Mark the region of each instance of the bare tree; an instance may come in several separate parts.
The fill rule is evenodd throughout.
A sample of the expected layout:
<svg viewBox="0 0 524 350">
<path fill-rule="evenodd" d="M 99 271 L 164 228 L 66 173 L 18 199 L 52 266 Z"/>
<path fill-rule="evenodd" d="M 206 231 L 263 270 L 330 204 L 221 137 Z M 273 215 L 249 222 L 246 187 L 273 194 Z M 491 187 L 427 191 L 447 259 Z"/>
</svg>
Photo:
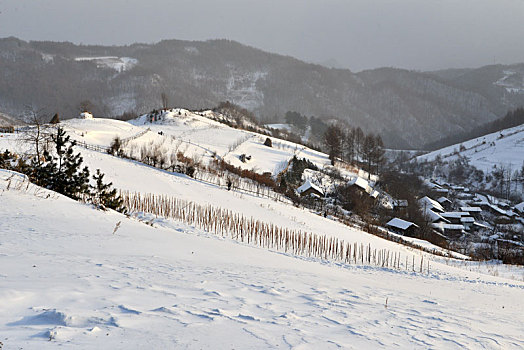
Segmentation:
<svg viewBox="0 0 524 350">
<path fill-rule="evenodd" d="M 41 165 L 43 151 L 47 149 L 48 145 L 52 138 L 51 126 L 45 122 L 49 120 L 49 117 L 43 109 L 37 109 L 31 106 L 26 106 L 25 119 L 28 123 L 30 125 L 22 129 L 22 134 L 20 138 L 21 142 L 31 145 L 33 154 L 38 165 Z"/>
</svg>

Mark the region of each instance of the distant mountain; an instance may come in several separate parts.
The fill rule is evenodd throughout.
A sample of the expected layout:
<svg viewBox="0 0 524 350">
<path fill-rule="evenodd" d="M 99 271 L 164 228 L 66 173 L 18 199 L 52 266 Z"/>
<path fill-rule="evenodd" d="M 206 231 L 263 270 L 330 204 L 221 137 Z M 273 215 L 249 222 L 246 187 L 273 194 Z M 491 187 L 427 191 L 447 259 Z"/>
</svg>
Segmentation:
<svg viewBox="0 0 524 350">
<path fill-rule="evenodd" d="M 0 127 L 11 126 L 18 124 L 20 124 L 21 123 L 17 120 L 5 114 L 1 113 L 0 114 Z"/>
<path fill-rule="evenodd" d="M 146 112 L 161 105 L 163 92 L 169 105 L 197 109 L 213 107 L 221 101 L 228 100 L 252 111 L 260 118 L 282 118 L 286 111 L 297 111 L 304 115 L 328 118 L 337 117 L 362 128 L 366 132 L 380 133 L 388 147 L 418 148 L 425 144 L 494 120 L 514 108 L 524 105 L 524 91 L 517 89 L 519 73 L 509 74 L 514 70 L 520 72 L 520 66 L 491 66 L 478 69 L 423 73 L 398 69 L 384 68 L 355 73 L 344 69 L 337 69 L 306 63 L 290 57 L 269 53 L 228 40 L 216 40 L 201 42 L 172 40 L 151 44 L 135 44 L 128 46 L 88 46 L 50 42 L 27 42 L 14 38 L 0 39 L 0 110 L 11 115 L 20 115 L 27 104 L 48 110 L 50 114 L 58 111 L 63 118 L 76 115 L 80 108 L 88 108 L 97 116 L 115 116 L 127 111 Z"/>
</svg>

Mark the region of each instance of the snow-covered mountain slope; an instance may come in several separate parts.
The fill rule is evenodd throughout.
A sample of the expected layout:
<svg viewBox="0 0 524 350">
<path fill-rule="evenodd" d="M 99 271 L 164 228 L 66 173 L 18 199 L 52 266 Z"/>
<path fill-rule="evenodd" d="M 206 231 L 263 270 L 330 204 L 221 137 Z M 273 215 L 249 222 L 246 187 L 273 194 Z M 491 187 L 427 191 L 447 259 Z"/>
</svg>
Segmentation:
<svg viewBox="0 0 524 350">
<path fill-rule="evenodd" d="M 74 349 L 185 348 L 231 348 L 254 349 L 281 348 L 314 349 L 356 348 L 438 348 L 455 349 L 462 348 L 515 349 L 524 347 L 522 336 L 524 283 L 468 272 L 438 263 L 430 274 L 394 271 L 382 268 L 362 267 L 294 257 L 221 239 L 191 227 L 167 220 L 155 219 L 153 227 L 113 212 L 103 212 L 31 185 L 16 186 L 16 181 L 6 182 L 11 174 L 4 171 L 0 175 L 0 330 L 4 348 L 49 349 L 59 346 Z"/>
<path fill-rule="evenodd" d="M 524 161 L 524 124 L 490 134 L 461 143 L 443 148 L 418 157 L 417 160 L 433 160 L 440 155 L 444 161 L 449 161 L 457 158 L 459 155 L 468 157 L 471 164 L 481 170 L 489 172 L 493 170 L 494 166 L 511 166 L 515 170 L 520 168 Z"/>
<path fill-rule="evenodd" d="M 80 62 L 87 62 L 85 61 L 93 62 L 100 68 L 108 68 L 116 70 L 118 72 L 123 72 L 131 69 L 138 64 L 138 60 L 134 58 L 128 57 L 104 56 L 99 57 L 78 57 L 74 58 L 75 61 Z"/>
</svg>

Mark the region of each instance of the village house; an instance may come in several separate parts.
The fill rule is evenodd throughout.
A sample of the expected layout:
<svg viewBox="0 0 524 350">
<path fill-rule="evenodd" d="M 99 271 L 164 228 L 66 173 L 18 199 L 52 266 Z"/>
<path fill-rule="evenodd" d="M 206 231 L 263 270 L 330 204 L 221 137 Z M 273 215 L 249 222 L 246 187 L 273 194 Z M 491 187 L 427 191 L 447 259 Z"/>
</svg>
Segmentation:
<svg viewBox="0 0 524 350">
<path fill-rule="evenodd" d="M 323 190 L 318 186 L 314 184 L 309 180 L 307 180 L 304 184 L 297 188 L 297 191 L 302 197 L 310 195 L 316 197 L 321 198 L 325 195 L 324 194 Z"/>
<path fill-rule="evenodd" d="M 431 227 L 437 230 L 446 236 L 452 238 L 457 238 L 461 236 L 464 232 L 464 226 L 460 224 L 450 224 L 441 222 L 439 223 L 435 223 L 431 224 Z"/>
<path fill-rule="evenodd" d="M 443 208 L 447 210 L 451 210 L 452 204 L 451 200 L 445 197 L 441 197 L 437 199 L 437 202 L 439 202 Z"/>
<path fill-rule="evenodd" d="M 479 207 L 460 207 L 460 211 L 465 212 L 467 212 L 469 215 L 477 220 L 479 220 L 481 219 L 482 209 Z"/>
<path fill-rule="evenodd" d="M 445 210 L 443 206 L 438 202 L 434 200 L 427 196 L 426 196 L 418 200 L 421 208 L 431 210 L 435 212 L 441 212 L 439 213 L 445 212 Z"/>
<path fill-rule="evenodd" d="M 386 222 L 386 227 L 387 227 L 392 231 L 399 234 L 409 236 L 415 236 L 416 232 L 415 231 L 420 227 L 414 223 L 398 218 L 392 218 L 387 224 Z"/>
<path fill-rule="evenodd" d="M 466 212 L 445 212 L 440 214 L 441 216 L 450 221 L 450 223 L 455 224 L 461 224 L 461 218 L 469 216 L 470 215 Z"/>
</svg>

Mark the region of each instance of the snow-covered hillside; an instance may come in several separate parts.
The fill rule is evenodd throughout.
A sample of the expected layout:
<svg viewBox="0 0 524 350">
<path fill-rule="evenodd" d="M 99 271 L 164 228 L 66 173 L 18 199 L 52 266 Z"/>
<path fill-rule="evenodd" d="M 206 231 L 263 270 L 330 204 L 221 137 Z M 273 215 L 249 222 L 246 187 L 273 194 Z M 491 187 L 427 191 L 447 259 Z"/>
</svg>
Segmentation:
<svg viewBox="0 0 524 350">
<path fill-rule="evenodd" d="M 321 349 L 340 348 L 493 348 L 516 349 L 524 346 L 522 335 L 524 283 L 474 273 L 439 264 L 430 274 L 400 272 L 382 268 L 362 267 L 294 257 L 217 238 L 192 227 L 162 219 L 153 219 L 153 227 L 113 212 L 103 212 L 33 186 L 16 186 L 16 181 L 6 182 L 11 175 L 0 171 L 0 282 L 0 331 L 4 348 L 50 349 L 60 345 L 75 349 L 182 348 L 229 348 L 255 349 L 280 348 Z"/>
<path fill-rule="evenodd" d="M 88 61 L 93 62 L 100 68 L 108 68 L 116 70 L 117 72 L 121 72 L 126 71 L 131 69 L 138 64 L 138 60 L 134 58 L 128 57 L 104 56 L 99 57 L 77 57 L 73 60 L 80 62 Z"/>
<path fill-rule="evenodd" d="M 71 348 L 220 348 L 264 349 L 269 348 L 326 349 L 343 348 L 522 348 L 524 268 L 506 267 L 440 257 L 391 242 L 286 202 L 226 188 L 101 152 L 76 147 L 92 171 L 99 168 L 118 189 L 167 196 L 230 210 L 239 215 L 287 229 L 313 233 L 402 255 L 400 270 L 310 258 L 236 242 L 230 236 L 223 238 L 182 223 L 144 213 L 134 213 L 129 217 L 113 212 L 103 212 L 27 183 L 21 176 L 0 169 L 0 333 L 4 348 L 45 349 L 61 345 Z M 277 168 L 295 155 L 307 158 L 319 166 L 328 166 L 327 155 L 284 141 L 273 139 L 273 148 L 263 145 L 265 136 L 232 128 L 186 110 L 173 110 L 151 123 L 146 115 L 130 123 L 103 119 L 71 120 L 62 123 L 69 135 L 80 142 L 107 147 L 116 136 L 129 140 L 126 147 L 133 149 L 162 147 L 162 152 L 178 151 L 208 162 L 214 157 L 222 157 L 245 168 L 275 174 Z M 1 134 L 0 149 L 25 150 L 17 134 Z M 414 272 L 413 262 L 422 260 L 424 273 Z M 238 159 L 241 154 L 251 155 L 251 161 L 244 163 Z"/>
<path fill-rule="evenodd" d="M 458 155 L 465 156 L 470 160 L 470 164 L 484 171 L 489 172 L 493 170 L 494 166 L 507 166 L 511 165 L 512 169 L 519 169 L 522 165 L 524 161 L 524 124 L 519 126 L 507 129 L 477 138 L 455 145 L 443 148 L 418 157 L 417 160 L 433 160 L 440 155 L 444 161 L 449 161 L 457 158 Z"/>
</svg>

